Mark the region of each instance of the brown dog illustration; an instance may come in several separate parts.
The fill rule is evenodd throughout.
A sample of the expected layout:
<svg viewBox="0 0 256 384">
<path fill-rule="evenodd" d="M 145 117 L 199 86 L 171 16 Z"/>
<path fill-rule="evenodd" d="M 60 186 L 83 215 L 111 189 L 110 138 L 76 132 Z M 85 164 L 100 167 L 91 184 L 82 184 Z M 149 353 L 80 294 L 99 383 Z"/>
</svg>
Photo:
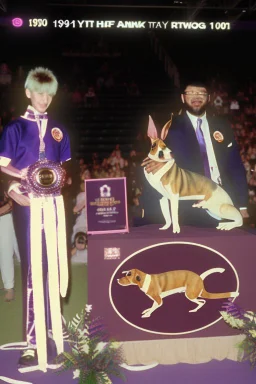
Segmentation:
<svg viewBox="0 0 256 384">
<path fill-rule="evenodd" d="M 203 299 L 217 299 L 233 297 L 237 297 L 239 294 L 238 292 L 210 293 L 205 290 L 203 280 L 212 273 L 222 273 L 226 270 L 222 268 L 213 268 L 199 275 L 191 271 L 185 270 L 178 270 L 170 271 L 158 274 L 148 274 L 137 269 L 132 269 L 129 271 L 125 271 L 125 276 L 117 280 L 119 284 L 123 286 L 136 285 L 148 296 L 153 300 L 153 305 L 142 312 L 142 318 L 150 317 L 153 312 L 163 304 L 163 298 L 176 293 L 184 292 L 187 299 L 197 304 L 197 307 L 189 312 L 197 312 L 207 301 Z"/>
</svg>

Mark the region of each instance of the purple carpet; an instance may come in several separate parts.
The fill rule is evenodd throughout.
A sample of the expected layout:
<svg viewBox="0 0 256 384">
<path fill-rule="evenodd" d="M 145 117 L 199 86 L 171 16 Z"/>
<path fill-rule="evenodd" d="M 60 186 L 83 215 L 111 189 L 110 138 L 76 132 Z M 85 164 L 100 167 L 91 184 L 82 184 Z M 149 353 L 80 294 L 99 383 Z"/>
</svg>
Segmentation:
<svg viewBox="0 0 256 384">
<path fill-rule="evenodd" d="M 256 380 L 256 370 L 250 369 L 249 363 L 241 363 L 225 360 L 221 362 L 214 360 L 208 363 L 196 365 L 182 364 L 164 366 L 162 365 L 146 371 L 134 372 L 123 370 L 126 377 L 126 383 L 131 384 L 168 384 L 172 383 L 177 384 L 182 384 L 186 383 L 193 384 L 222 384 L 226 383 L 239 384 L 255 384 Z M 58 374 L 54 371 L 50 371 L 46 373 L 36 372 L 21 374 L 17 371 L 17 362 L 20 352 L 18 351 L 0 351 L 0 376 L 6 376 L 18 380 L 35 384 L 43 384 L 47 383 L 54 384 L 65 384 L 78 383 L 78 380 L 73 380 L 73 373 L 70 371 L 64 373 Z M 125 383 L 120 379 L 116 378 L 112 378 L 113 384 L 118 384 Z"/>
</svg>

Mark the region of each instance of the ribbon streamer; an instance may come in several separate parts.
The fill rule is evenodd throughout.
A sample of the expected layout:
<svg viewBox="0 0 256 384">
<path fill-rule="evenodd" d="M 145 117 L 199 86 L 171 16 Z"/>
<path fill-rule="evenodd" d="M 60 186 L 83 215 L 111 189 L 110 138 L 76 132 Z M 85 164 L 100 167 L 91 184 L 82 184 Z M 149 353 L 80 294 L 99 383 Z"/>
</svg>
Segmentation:
<svg viewBox="0 0 256 384">
<path fill-rule="evenodd" d="M 47 344 L 44 299 L 44 290 L 42 264 L 42 224 L 44 224 L 48 265 L 48 274 L 49 296 L 53 340 L 55 341 L 58 355 L 64 351 L 64 345 L 62 327 L 62 320 L 60 300 L 60 295 L 65 296 L 68 284 L 68 270 L 66 240 L 65 229 L 65 216 L 64 205 L 62 195 L 55 197 L 43 197 L 31 198 L 31 265 L 35 322 L 35 328 L 38 359 L 38 366 L 34 367 L 29 367 L 33 370 L 41 370 L 45 373 L 50 366 L 47 363 Z M 20 372 L 24 372 L 23 368 Z"/>
<path fill-rule="evenodd" d="M 42 211 L 43 197 L 37 198 L 30 198 L 31 217 L 30 228 L 31 250 L 31 270 L 32 280 L 33 298 L 34 312 L 35 330 L 38 354 L 38 362 L 40 369 L 44 372 L 46 372 L 47 358 L 47 345 L 45 319 L 44 296 L 42 261 Z"/>
<path fill-rule="evenodd" d="M 57 226 L 57 230 L 58 250 L 59 262 L 60 284 L 60 293 L 62 297 L 65 297 L 67 292 L 68 286 L 68 264 L 67 253 L 66 230 L 66 224 L 64 204 L 63 197 L 58 195 L 55 200 L 57 211 L 57 219 L 58 217 Z"/>
</svg>

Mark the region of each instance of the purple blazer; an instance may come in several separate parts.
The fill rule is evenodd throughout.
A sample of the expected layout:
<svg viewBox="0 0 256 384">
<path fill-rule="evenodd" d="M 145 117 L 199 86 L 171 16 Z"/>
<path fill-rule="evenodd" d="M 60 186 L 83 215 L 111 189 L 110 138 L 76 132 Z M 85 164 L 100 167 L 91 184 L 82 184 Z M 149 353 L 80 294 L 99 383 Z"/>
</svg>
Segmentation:
<svg viewBox="0 0 256 384">
<path fill-rule="evenodd" d="M 4 129 L 0 142 L 0 165 L 4 165 L 3 161 L 7 159 L 11 160 L 11 165 L 20 170 L 34 163 L 39 160 L 39 130 L 36 121 L 29 120 L 22 117 L 20 117 L 15 120 L 11 121 Z M 70 143 L 68 135 L 64 127 L 49 117 L 48 119 L 46 132 L 44 137 L 46 158 L 56 162 L 65 162 L 71 158 Z M 62 139 L 55 140 L 59 137 L 54 132 L 54 128 L 58 128 L 58 132 L 62 132 Z"/>
</svg>

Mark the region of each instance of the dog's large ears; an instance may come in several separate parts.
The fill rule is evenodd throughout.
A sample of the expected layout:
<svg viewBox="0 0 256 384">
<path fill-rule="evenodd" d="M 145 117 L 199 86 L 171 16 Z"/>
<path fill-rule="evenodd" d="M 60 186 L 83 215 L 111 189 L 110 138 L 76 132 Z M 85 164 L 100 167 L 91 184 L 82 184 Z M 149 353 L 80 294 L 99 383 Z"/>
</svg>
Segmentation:
<svg viewBox="0 0 256 384">
<path fill-rule="evenodd" d="M 171 119 L 168 121 L 167 122 L 163 127 L 161 133 L 161 139 L 164 140 L 165 140 L 166 137 L 168 133 L 170 127 L 171 127 L 173 116 L 173 112 L 171 115 Z"/>
<path fill-rule="evenodd" d="M 149 115 L 148 131 L 147 132 L 148 137 L 152 140 L 156 140 L 158 137 L 157 130 L 155 126 L 154 122 L 151 116 Z"/>
</svg>

